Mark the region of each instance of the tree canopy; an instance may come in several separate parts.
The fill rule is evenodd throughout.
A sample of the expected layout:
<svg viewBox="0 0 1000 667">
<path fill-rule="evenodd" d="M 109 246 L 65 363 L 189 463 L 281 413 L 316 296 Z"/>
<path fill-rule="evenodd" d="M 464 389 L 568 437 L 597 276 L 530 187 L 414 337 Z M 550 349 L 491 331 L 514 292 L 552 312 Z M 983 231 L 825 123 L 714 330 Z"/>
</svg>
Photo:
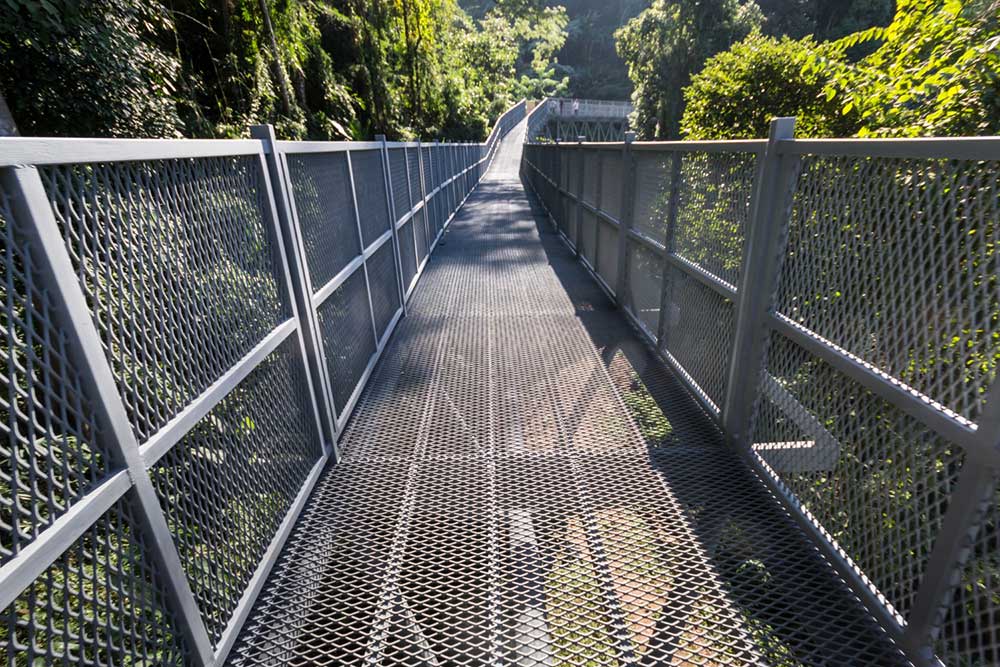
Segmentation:
<svg viewBox="0 0 1000 667">
<path fill-rule="evenodd" d="M 554 53 L 563 45 L 566 11 L 520 2 L 504 2 L 473 19 L 451 0 L 51 0 L 9 0 L 0 7 L 0 88 L 22 133 L 35 135 L 227 137 L 245 135 L 252 123 L 273 122 L 281 138 L 356 139 L 382 132 L 395 139 L 416 136 L 474 139 L 484 137 L 492 121 L 521 94 L 553 94 L 566 88 L 553 69 Z"/>
</svg>

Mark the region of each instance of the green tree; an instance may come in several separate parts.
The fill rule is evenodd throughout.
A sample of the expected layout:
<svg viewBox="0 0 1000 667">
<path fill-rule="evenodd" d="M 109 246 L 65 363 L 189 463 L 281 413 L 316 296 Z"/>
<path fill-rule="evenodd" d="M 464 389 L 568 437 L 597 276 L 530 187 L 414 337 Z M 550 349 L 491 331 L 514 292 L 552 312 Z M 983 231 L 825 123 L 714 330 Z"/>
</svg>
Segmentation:
<svg viewBox="0 0 1000 667">
<path fill-rule="evenodd" d="M 742 3 L 738 0 L 655 0 L 651 7 L 629 22 L 616 33 L 618 51 L 627 63 L 630 77 L 634 85 L 632 98 L 635 109 L 633 125 L 643 138 L 672 139 L 678 137 L 683 107 L 682 90 L 708 58 L 746 36 L 763 23 L 763 16 L 753 0 Z"/>
<path fill-rule="evenodd" d="M 820 54 L 832 61 L 842 59 L 842 52 L 828 44 L 818 44 L 809 37 L 797 40 L 786 37 L 778 39 L 755 32 L 729 49 L 710 58 L 684 91 L 685 108 L 681 123 L 681 132 L 686 139 L 737 139 L 766 137 L 771 117 L 795 115 L 797 135 L 806 137 L 843 136 L 857 132 L 857 117 L 853 114 L 842 114 L 840 106 L 825 94 L 825 88 L 835 84 L 824 71 L 803 67 L 813 55 Z"/>
<path fill-rule="evenodd" d="M 180 69 L 178 59 L 159 44 L 159 40 L 174 29 L 170 15 L 157 0 L 102 0 L 98 2 L 75 2 L 71 0 L 9 0 L 0 12 L 0 86 L 22 134 L 28 135 L 115 136 L 161 137 L 179 135 L 182 125 L 174 100 Z"/>
<path fill-rule="evenodd" d="M 844 113 L 857 113 L 861 123 L 859 136 L 934 136 L 1000 134 L 1000 0 L 899 0 L 896 16 L 887 28 L 876 27 L 845 37 L 836 44 L 842 49 L 873 42 L 882 44 L 872 53 L 854 64 L 818 53 L 809 63 L 810 70 L 831 73 L 825 95 L 839 103 Z"/>
</svg>

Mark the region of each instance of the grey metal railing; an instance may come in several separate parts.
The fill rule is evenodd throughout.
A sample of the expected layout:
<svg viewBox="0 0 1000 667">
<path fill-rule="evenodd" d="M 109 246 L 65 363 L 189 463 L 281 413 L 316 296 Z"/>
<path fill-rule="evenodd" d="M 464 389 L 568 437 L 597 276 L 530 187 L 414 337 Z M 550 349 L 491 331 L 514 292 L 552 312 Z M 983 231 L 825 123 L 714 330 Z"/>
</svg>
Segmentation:
<svg viewBox="0 0 1000 667">
<path fill-rule="evenodd" d="M 0 446 L 0 597 L 4 614 L 0 636 L 8 664 L 207 665 L 222 664 L 308 494 L 328 459 L 337 457 L 336 441 L 445 227 L 486 172 L 505 133 L 526 115 L 523 100 L 502 116 L 485 144 L 277 141 L 270 126 L 254 127 L 251 140 L 0 139 L 0 225 L 3 241 L 3 440 Z"/>
<path fill-rule="evenodd" d="M 996 486 L 1000 454 L 1000 386 L 996 375 L 1000 346 L 1000 138 L 881 140 L 794 140 L 794 119 L 777 119 L 767 141 L 526 144 L 521 171 L 561 235 L 669 367 L 674 370 L 880 622 L 916 664 L 989 665 L 1000 663 L 1000 492 Z"/>
</svg>

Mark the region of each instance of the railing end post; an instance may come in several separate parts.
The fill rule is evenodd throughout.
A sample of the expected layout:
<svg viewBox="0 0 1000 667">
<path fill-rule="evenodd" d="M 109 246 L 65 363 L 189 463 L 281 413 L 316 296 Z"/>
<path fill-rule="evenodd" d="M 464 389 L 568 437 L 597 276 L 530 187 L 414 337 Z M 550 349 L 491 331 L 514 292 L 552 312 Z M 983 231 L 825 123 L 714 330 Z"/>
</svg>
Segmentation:
<svg viewBox="0 0 1000 667">
<path fill-rule="evenodd" d="M 258 124 L 249 126 L 251 138 L 269 141 L 276 141 L 276 136 L 273 124 Z"/>
<path fill-rule="evenodd" d="M 775 117 L 770 121 L 768 139 L 769 143 L 780 140 L 793 139 L 794 135 L 796 121 L 796 117 Z"/>
</svg>

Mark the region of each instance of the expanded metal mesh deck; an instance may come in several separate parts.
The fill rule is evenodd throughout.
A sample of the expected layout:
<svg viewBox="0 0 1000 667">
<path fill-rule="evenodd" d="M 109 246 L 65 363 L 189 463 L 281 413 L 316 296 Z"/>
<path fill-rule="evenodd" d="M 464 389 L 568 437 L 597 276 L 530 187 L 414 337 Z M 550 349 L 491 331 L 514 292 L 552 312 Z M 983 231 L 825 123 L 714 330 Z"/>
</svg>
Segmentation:
<svg viewBox="0 0 1000 667">
<path fill-rule="evenodd" d="M 524 124 L 508 137 L 491 173 L 462 209 L 427 270 L 341 441 L 343 458 L 320 479 L 231 656 L 231 665 L 268 665 L 891 665 L 907 663 L 737 455 L 726 449 L 712 420 L 640 343 L 611 304 L 533 208 L 516 176 Z"/>
</svg>

